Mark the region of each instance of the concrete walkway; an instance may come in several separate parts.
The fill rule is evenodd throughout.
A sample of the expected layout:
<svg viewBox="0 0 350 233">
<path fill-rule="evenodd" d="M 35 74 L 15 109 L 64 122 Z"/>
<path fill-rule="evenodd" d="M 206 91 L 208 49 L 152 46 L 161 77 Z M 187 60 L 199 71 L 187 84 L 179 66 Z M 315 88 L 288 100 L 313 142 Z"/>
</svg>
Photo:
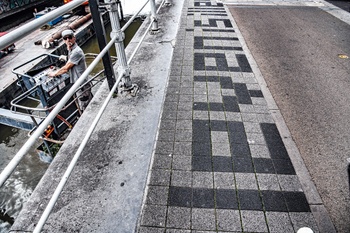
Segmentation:
<svg viewBox="0 0 350 233">
<path fill-rule="evenodd" d="M 244 42 L 232 17 L 223 4 L 208 0 L 187 0 L 183 6 L 181 26 L 178 33 L 156 146 L 147 186 L 147 190 L 138 229 L 138 233 L 159 232 L 295 232 L 302 227 L 309 227 L 315 232 L 336 232 L 310 179 L 304 165 L 279 112 Z"/>
</svg>

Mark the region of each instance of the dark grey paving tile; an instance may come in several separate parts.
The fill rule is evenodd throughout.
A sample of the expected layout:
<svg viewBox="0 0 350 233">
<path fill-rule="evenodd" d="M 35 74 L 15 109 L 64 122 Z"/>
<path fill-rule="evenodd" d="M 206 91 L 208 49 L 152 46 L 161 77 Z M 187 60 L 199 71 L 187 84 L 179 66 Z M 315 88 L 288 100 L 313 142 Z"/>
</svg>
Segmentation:
<svg viewBox="0 0 350 233">
<path fill-rule="evenodd" d="M 263 190 L 261 193 L 264 205 L 265 210 L 268 211 L 284 212 L 288 212 L 283 193 L 281 191 L 277 191 Z"/>
<path fill-rule="evenodd" d="M 238 62 L 239 66 L 241 70 L 241 72 L 252 72 L 251 66 L 250 65 L 245 55 L 243 54 L 236 54 L 236 58 Z"/>
<path fill-rule="evenodd" d="M 275 174 L 275 171 L 273 163 L 271 159 L 265 158 L 253 158 L 254 168 L 255 166 L 255 171 L 258 173 L 266 173 Z"/>
<path fill-rule="evenodd" d="M 211 156 L 211 146 L 210 139 L 209 140 L 206 141 L 208 142 L 198 141 L 194 141 L 192 144 L 193 157 L 194 156 Z M 209 135 L 209 139 L 210 137 Z"/>
<path fill-rule="evenodd" d="M 221 76 L 220 79 L 220 84 L 222 89 L 234 89 L 233 83 L 231 77 L 227 76 Z"/>
<path fill-rule="evenodd" d="M 261 123 L 260 125 L 263 133 L 272 159 L 289 159 L 289 157 L 284 145 L 284 144 L 277 128 L 275 124 L 267 123 Z"/>
<path fill-rule="evenodd" d="M 246 84 L 242 83 L 234 83 L 234 87 L 238 101 L 241 104 L 252 104 L 252 100 L 251 100 L 249 92 L 247 88 Z"/>
<path fill-rule="evenodd" d="M 236 190 L 232 189 L 217 189 L 215 190 L 216 194 L 216 208 L 221 209 L 231 209 L 238 210 L 238 203 L 237 199 Z"/>
<path fill-rule="evenodd" d="M 169 195 L 168 202 L 169 206 L 187 207 L 191 207 L 192 205 L 192 188 L 186 187 L 182 187 L 170 186 L 169 189 Z"/>
<path fill-rule="evenodd" d="M 167 155 L 161 154 L 155 154 L 154 156 L 153 169 L 171 169 L 172 159 L 172 158 Z"/>
<path fill-rule="evenodd" d="M 193 110 L 207 111 L 209 110 L 209 106 L 207 102 L 194 102 L 193 105 Z"/>
<path fill-rule="evenodd" d="M 227 131 L 226 121 L 212 120 L 210 120 L 210 125 L 211 131 Z"/>
<path fill-rule="evenodd" d="M 247 139 L 243 122 L 240 122 L 228 121 L 227 124 L 229 135 L 230 142 L 233 143 L 239 144 L 247 141 Z"/>
<path fill-rule="evenodd" d="M 169 186 L 170 180 L 170 170 L 156 169 L 152 169 L 151 172 L 150 185 L 156 185 Z"/>
<path fill-rule="evenodd" d="M 283 192 L 283 195 L 288 208 L 289 212 L 309 212 L 311 211 L 305 195 L 303 192 L 285 192 L 287 191 Z"/>
<path fill-rule="evenodd" d="M 211 157 L 207 156 L 193 156 L 192 159 L 192 170 L 195 171 L 212 171 L 212 162 Z"/>
<path fill-rule="evenodd" d="M 254 173 L 254 169 L 251 158 L 249 157 L 234 157 L 232 158 L 233 162 L 233 166 L 234 172 L 245 173 Z"/>
<path fill-rule="evenodd" d="M 249 147 L 248 143 L 242 144 L 230 143 L 231 149 L 231 155 L 234 157 L 249 157 L 251 156 Z"/>
<path fill-rule="evenodd" d="M 281 174 L 294 175 L 296 174 L 293 166 L 290 160 L 284 159 L 273 159 L 272 161 L 276 172 L 277 174 Z"/>
<path fill-rule="evenodd" d="M 261 199 L 258 190 L 238 190 L 238 197 L 241 211 L 242 210 L 255 210 L 262 211 L 263 209 L 263 207 Z"/>
<path fill-rule="evenodd" d="M 251 97 L 262 97 L 263 98 L 264 97 L 262 91 L 260 90 L 249 90 L 249 93 Z"/>
<path fill-rule="evenodd" d="M 214 156 L 212 157 L 213 167 L 213 171 L 216 172 L 233 172 L 233 166 L 231 157 L 223 156 Z"/>
<path fill-rule="evenodd" d="M 210 101 L 209 106 L 210 111 L 222 111 L 220 112 L 224 111 L 223 104 L 221 103 L 215 103 L 211 102 Z"/>
<path fill-rule="evenodd" d="M 222 97 L 223 101 L 223 104 L 226 112 L 240 112 L 240 110 L 237 98 L 236 96 L 224 96 Z"/>
<path fill-rule="evenodd" d="M 193 190 L 193 199 L 192 204 L 193 208 L 214 208 L 214 191 L 213 189 L 195 188 Z"/>
</svg>

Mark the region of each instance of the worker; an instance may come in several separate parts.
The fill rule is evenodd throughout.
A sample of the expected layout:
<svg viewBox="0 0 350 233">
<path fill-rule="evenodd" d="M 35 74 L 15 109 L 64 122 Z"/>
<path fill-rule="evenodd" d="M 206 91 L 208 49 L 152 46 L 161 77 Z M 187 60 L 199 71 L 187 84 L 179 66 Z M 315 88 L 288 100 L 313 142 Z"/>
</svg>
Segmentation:
<svg viewBox="0 0 350 233">
<path fill-rule="evenodd" d="M 62 31 L 61 35 L 67 47 L 68 53 L 68 57 L 61 55 L 59 59 L 67 62 L 64 66 L 57 70 L 49 72 L 48 75 L 49 77 L 53 77 L 69 72 L 70 78 L 70 83 L 75 83 L 78 78 L 80 77 L 87 67 L 84 54 L 82 49 L 78 46 L 76 42 L 76 38 L 73 31 L 68 29 Z M 89 83 L 77 90 L 76 94 L 78 98 L 78 102 L 80 110 L 84 111 L 92 98 L 91 88 L 91 84 Z"/>
</svg>

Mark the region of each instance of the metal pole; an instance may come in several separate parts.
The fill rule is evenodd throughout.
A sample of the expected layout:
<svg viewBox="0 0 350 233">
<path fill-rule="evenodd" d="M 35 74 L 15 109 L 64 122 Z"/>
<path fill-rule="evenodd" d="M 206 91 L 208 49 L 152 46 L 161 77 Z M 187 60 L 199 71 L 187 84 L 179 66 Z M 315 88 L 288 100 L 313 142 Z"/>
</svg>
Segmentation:
<svg viewBox="0 0 350 233">
<path fill-rule="evenodd" d="M 118 77 L 121 73 L 123 77 L 122 80 L 122 84 L 125 89 L 129 89 L 132 88 L 132 83 L 130 77 L 131 70 L 130 69 L 127 63 L 127 60 L 125 52 L 124 42 L 125 34 L 121 30 L 118 13 L 118 8 L 117 1 L 115 0 L 105 0 L 106 5 L 108 3 L 107 8 L 109 12 L 112 30 L 111 34 L 111 38 L 116 37 L 115 45 L 118 59 Z"/>
<path fill-rule="evenodd" d="M 167 6 L 171 6 L 172 4 L 171 0 L 165 0 L 165 3 L 163 3 Z"/>
<path fill-rule="evenodd" d="M 98 1 L 96 0 L 90 0 L 89 3 L 90 8 L 92 16 L 94 28 L 95 28 L 95 33 L 98 40 L 100 51 L 106 46 L 107 42 L 105 29 L 103 23 L 99 9 Z M 106 75 L 109 88 L 111 90 L 113 86 L 115 83 L 115 76 L 113 67 L 111 59 L 110 53 L 108 50 L 107 53 L 103 56 L 102 60 L 103 62 L 105 75 Z"/>
<path fill-rule="evenodd" d="M 20 39 L 34 31 L 38 28 L 44 25 L 48 22 L 75 8 L 83 3 L 86 0 L 74 0 L 69 3 L 62 6 L 41 17 L 34 20 L 12 31 L 5 35 L 0 38 L 0 49 L 2 49 L 16 41 Z"/>
<path fill-rule="evenodd" d="M 151 30 L 154 32 L 159 31 L 158 22 L 156 13 L 156 9 L 155 0 L 150 0 L 151 14 L 151 15 L 153 21 Z"/>
</svg>

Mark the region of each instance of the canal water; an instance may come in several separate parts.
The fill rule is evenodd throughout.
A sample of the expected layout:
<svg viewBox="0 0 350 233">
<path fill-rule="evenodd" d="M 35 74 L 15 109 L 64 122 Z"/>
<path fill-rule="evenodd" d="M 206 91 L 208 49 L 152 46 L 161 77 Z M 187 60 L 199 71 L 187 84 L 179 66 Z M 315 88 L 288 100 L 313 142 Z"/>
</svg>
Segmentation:
<svg viewBox="0 0 350 233">
<path fill-rule="evenodd" d="M 40 159 L 36 150 L 37 144 L 24 158 L 11 176 L 0 190 L 0 233 L 7 233 L 16 217 L 17 217 L 24 204 L 31 194 L 45 172 L 49 165 L 49 163 Z M 2 125 L 0 125 L 0 171 L 2 171 L 22 146 L 28 138 L 28 133 L 29 132 Z M 142 19 L 137 19 L 130 25 L 125 33 L 125 46 L 129 43 L 135 33 L 142 23 Z M 81 46 L 85 53 L 98 53 L 100 52 L 96 38 L 93 38 L 82 46 Z M 111 40 L 109 36 L 111 30 L 110 26 L 106 26 L 107 41 Z M 110 54 L 112 56 L 116 56 L 115 48 L 111 48 Z M 103 68 L 102 62 L 95 70 L 96 73 Z"/>
</svg>

